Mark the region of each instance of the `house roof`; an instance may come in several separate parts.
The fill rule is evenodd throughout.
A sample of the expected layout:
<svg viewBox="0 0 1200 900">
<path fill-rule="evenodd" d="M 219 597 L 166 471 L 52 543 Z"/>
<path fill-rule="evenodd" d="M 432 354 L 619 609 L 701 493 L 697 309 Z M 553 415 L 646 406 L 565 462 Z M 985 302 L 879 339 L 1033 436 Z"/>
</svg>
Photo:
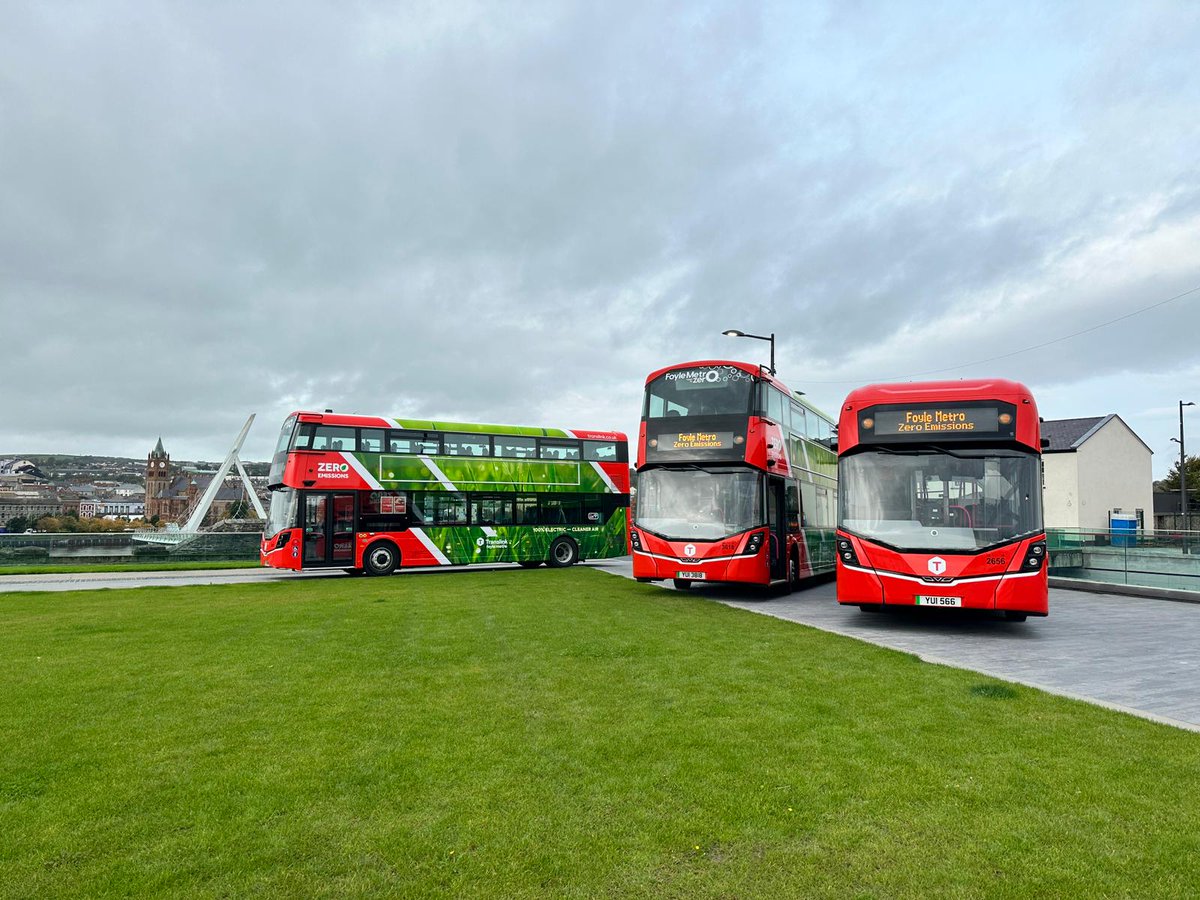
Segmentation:
<svg viewBox="0 0 1200 900">
<path fill-rule="evenodd" d="M 1041 437 L 1050 443 L 1043 449 L 1043 453 L 1074 452 L 1085 442 L 1112 420 L 1118 420 L 1149 452 L 1153 452 L 1117 414 L 1110 414 L 1103 416 L 1089 417 L 1055 420 L 1043 420 L 1040 425 Z"/>
</svg>

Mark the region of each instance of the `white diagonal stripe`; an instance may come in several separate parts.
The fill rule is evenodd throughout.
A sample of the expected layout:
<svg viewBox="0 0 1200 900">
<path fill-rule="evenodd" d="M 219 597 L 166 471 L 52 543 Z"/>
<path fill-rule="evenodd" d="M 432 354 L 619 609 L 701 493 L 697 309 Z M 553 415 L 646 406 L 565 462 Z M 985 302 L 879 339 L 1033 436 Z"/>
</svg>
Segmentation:
<svg viewBox="0 0 1200 900">
<path fill-rule="evenodd" d="M 352 454 L 343 454 L 343 458 L 366 483 L 374 490 L 383 490 L 383 487 L 377 479 L 369 473 L 363 464 Z"/>
<path fill-rule="evenodd" d="M 611 478 L 604 472 L 599 463 L 594 461 L 590 463 L 596 472 L 602 479 L 612 493 L 620 493 Z"/>
<path fill-rule="evenodd" d="M 447 491 L 457 491 L 458 489 L 453 482 L 451 482 L 437 464 L 430 456 L 424 455 L 417 457 L 424 463 L 429 470 Z"/>
<path fill-rule="evenodd" d="M 441 565 L 450 565 L 450 560 L 445 555 L 423 531 L 421 528 L 410 528 L 410 533 L 418 539 L 421 543 Z"/>
</svg>

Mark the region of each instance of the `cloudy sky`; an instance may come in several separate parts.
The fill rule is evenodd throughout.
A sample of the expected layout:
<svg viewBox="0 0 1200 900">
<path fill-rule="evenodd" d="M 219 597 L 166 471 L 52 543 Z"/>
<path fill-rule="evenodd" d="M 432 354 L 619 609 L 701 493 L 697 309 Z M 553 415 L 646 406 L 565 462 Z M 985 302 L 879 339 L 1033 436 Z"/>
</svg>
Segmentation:
<svg viewBox="0 0 1200 900">
<path fill-rule="evenodd" d="M 5 388 L 0 453 L 66 452 L 142 456 L 160 435 L 175 458 L 221 458 L 248 413 L 258 414 L 244 457 L 267 458 L 282 418 L 294 408 L 635 430 L 645 373 L 670 362 L 704 358 L 765 359 L 765 344 L 721 336 L 723 328 L 777 334 L 779 375 L 831 412 L 851 388 L 873 380 L 999 375 L 1027 382 L 1048 419 L 1119 412 L 1154 450 L 1157 477 L 1176 455 L 1177 400 L 1200 399 L 1200 291 L 1163 303 L 1200 285 L 1200 5 L 1193 3 L 630 3 L 291 3 L 139 3 L 0 3 L 0 356 Z M 1034 351 L 1014 353 L 1158 304 L 1142 313 Z M 1200 451 L 1200 411 L 1190 437 Z"/>
</svg>

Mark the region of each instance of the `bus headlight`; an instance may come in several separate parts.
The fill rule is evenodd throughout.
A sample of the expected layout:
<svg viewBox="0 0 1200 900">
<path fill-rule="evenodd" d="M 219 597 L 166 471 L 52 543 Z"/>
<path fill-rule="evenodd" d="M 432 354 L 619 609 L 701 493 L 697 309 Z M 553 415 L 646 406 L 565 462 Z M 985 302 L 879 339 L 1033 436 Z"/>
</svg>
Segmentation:
<svg viewBox="0 0 1200 900">
<path fill-rule="evenodd" d="M 766 533 L 762 531 L 757 531 L 751 534 L 743 551 L 743 555 L 756 555 L 761 549 L 765 540 Z"/>
<path fill-rule="evenodd" d="M 1021 572 L 1032 572 L 1037 571 L 1042 568 L 1047 556 L 1047 546 L 1045 541 L 1039 541 L 1030 545 L 1027 549 L 1021 568 Z"/>
<path fill-rule="evenodd" d="M 836 540 L 836 545 L 839 558 L 843 564 L 857 567 L 860 565 L 852 543 L 848 538 L 839 536 Z"/>
<path fill-rule="evenodd" d="M 630 528 L 630 541 L 631 545 L 634 550 L 641 551 L 642 549 L 639 532 L 636 529 Z"/>
</svg>

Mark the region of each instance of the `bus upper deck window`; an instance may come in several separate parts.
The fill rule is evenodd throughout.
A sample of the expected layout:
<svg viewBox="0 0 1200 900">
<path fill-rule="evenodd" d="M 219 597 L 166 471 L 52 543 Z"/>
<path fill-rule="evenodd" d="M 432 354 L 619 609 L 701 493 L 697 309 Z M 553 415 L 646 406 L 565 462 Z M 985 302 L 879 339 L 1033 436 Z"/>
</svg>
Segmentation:
<svg viewBox="0 0 1200 900">
<path fill-rule="evenodd" d="M 359 451 L 369 453 L 378 453 L 382 452 L 383 441 L 384 437 L 384 431 L 380 429 L 364 429 L 360 431 L 359 440 Z"/>
<path fill-rule="evenodd" d="M 495 455 L 499 457 L 514 458 L 531 458 L 536 456 L 536 439 L 532 437 L 506 436 L 498 436 L 494 438 Z"/>
<path fill-rule="evenodd" d="M 615 442 L 584 441 L 584 459 L 591 461 L 602 461 L 613 462 L 617 461 L 617 447 Z"/>
<path fill-rule="evenodd" d="M 580 460 L 580 446 L 578 442 L 542 441 L 539 446 L 539 455 L 542 459 L 563 460 Z"/>
</svg>

